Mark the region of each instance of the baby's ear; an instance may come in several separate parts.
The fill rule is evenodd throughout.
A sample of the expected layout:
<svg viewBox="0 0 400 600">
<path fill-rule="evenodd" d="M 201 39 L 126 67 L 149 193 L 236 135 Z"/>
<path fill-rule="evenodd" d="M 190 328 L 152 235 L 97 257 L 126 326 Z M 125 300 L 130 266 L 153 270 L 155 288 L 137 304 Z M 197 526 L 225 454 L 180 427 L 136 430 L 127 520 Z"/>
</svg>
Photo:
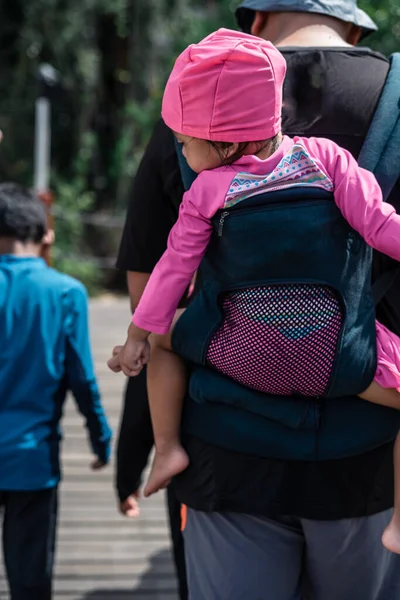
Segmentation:
<svg viewBox="0 0 400 600">
<path fill-rule="evenodd" d="M 238 151 L 239 147 L 239 144 L 237 143 L 232 143 L 226 151 L 226 159 L 228 159 L 235 155 Z"/>
</svg>

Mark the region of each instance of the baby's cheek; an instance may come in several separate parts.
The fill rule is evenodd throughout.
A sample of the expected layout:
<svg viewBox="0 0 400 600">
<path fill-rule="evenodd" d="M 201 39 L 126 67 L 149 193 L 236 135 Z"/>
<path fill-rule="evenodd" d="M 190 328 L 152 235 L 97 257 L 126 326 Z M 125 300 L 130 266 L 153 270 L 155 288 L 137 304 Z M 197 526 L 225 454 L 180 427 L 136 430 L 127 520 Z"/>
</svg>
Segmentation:
<svg viewBox="0 0 400 600">
<path fill-rule="evenodd" d="M 195 157 L 189 154 L 188 158 L 187 156 L 187 161 L 189 166 L 193 171 L 197 173 L 201 172 L 205 168 L 202 161 Z"/>
</svg>

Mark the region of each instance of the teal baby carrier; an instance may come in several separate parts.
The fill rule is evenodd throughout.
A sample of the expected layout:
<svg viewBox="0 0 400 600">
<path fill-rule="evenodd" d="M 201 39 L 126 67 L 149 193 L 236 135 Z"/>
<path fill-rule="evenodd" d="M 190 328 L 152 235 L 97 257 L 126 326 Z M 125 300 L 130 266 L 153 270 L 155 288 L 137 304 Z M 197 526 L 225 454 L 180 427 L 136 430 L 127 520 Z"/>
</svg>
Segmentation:
<svg viewBox="0 0 400 600">
<path fill-rule="evenodd" d="M 365 452 L 394 438 L 400 426 L 400 413 L 361 400 L 355 397 L 372 383 L 376 368 L 375 304 L 383 297 L 399 270 L 384 274 L 371 288 L 372 250 L 343 218 L 330 192 L 317 188 L 297 186 L 251 196 L 214 216 L 211 241 L 199 271 L 201 289 L 176 326 L 173 337 L 173 347 L 190 365 L 189 389 L 184 411 L 183 430 L 214 444 L 234 451 L 283 459 L 310 460 L 328 460 Z M 360 156 L 360 164 L 374 172 L 387 199 L 399 175 L 400 123 L 400 55 L 394 55 L 389 75 L 367 139 Z M 189 187 L 194 178 L 178 151 L 185 187 Z"/>
</svg>

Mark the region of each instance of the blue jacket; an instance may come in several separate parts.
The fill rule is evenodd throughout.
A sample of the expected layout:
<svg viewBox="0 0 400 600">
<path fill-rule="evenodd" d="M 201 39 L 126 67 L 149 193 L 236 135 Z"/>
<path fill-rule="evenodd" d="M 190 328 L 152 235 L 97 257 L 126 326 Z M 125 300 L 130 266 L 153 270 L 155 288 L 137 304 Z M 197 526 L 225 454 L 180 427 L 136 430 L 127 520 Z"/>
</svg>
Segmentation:
<svg viewBox="0 0 400 600">
<path fill-rule="evenodd" d="M 0 260 L 0 490 L 32 490 L 54 487 L 60 479 L 59 448 L 61 436 L 60 421 L 67 389 L 73 391 L 80 412 L 85 417 L 93 453 L 106 463 L 109 459 L 111 432 L 104 414 L 94 373 L 89 340 L 86 290 L 81 283 L 48 267 L 41 258 L 1 255 Z"/>
</svg>

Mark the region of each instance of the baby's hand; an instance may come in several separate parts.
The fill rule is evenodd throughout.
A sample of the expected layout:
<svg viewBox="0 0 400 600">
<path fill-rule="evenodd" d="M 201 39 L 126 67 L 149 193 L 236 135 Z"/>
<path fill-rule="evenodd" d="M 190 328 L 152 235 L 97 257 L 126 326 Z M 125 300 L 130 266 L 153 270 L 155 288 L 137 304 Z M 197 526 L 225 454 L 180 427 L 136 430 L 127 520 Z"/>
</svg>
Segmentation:
<svg viewBox="0 0 400 600">
<path fill-rule="evenodd" d="M 117 346 L 113 348 L 112 354 L 112 358 L 110 358 L 107 362 L 108 367 L 114 372 L 119 373 L 122 369 L 121 370 L 120 359 L 120 354 L 123 347 L 124 346 Z"/>
<path fill-rule="evenodd" d="M 150 355 L 150 346 L 148 340 L 140 341 L 135 341 L 129 338 L 128 339 L 124 346 L 116 346 L 113 350 L 113 356 L 107 363 L 108 366 L 112 371 L 117 372 L 123 371 L 125 375 L 130 377 L 139 375 L 144 365 L 148 363 Z"/>
<path fill-rule="evenodd" d="M 141 341 L 133 340 L 129 336 L 119 355 L 120 357 L 120 366 L 125 375 L 129 377 L 136 376 L 140 373 L 143 368 L 143 366 L 149 362 L 150 354 L 150 345 L 147 339 Z"/>
</svg>

